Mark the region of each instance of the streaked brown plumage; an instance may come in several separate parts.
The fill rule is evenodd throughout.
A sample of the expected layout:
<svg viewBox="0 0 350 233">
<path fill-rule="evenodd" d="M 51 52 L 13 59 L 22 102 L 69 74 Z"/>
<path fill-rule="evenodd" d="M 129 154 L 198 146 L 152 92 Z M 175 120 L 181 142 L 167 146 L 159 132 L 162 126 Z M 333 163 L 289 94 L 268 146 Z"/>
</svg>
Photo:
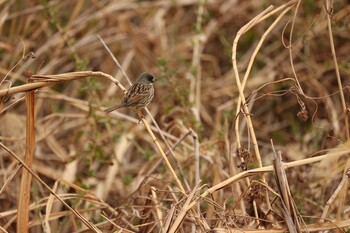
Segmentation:
<svg viewBox="0 0 350 233">
<path fill-rule="evenodd" d="M 155 79 L 156 78 L 152 75 L 148 73 L 143 73 L 136 81 L 128 90 L 122 101 L 120 105 L 113 106 L 105 110 L 105 112 L 111 112 L 117 109 L 125 107 L 138 108 L 144 108 L 150 103 L 154 96 L 154 90 L 153 83 Z"/>
</svg>

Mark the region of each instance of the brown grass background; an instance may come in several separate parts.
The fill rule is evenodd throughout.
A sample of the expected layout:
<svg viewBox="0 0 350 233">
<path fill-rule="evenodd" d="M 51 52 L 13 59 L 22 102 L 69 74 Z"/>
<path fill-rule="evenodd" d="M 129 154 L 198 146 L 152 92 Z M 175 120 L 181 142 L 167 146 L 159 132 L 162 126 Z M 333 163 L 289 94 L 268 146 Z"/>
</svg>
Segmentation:
<svg viewBox="0 0 350 233">
<path fill-rule="evenodd" d="M 127 88 L 128 83 L 97 35 L 101 37 L 133 82 L 145 70 L 157 76 L 154 99 L 148 108 L 174 151 L 176 159 L 169 155 L 170 162 L 186 191 L 182 193 L 164 162 L 158 162 L 161 158 L 150 136 L 133 111 L 126 108 L 106 116 L 102 110 L 119 102 L 124 93 L 112 82 L 98 75 L 76 80 L 64 81 L 36 90 L 33 108 L 36 140 L 32 170 L 67 203 L 103 232 L 170 232 L 177 220 L 181 220 L 176 228 L 177 232 L 268 232 L 287 231 L 286 218 L 282 210 L 274 172 L 265 173 L 261 170 L 245 178 L 240 178 L 198 199 L 199 195 L 218 184 L 242 172 L 259 167 L 243 107 L 237 112 L 239 88 L 236 82 L 231 57 L 234 38 L 242 27 L 272 4 L 276 9 L 285 3 L 280 1 L 190 0 L 168 1 L 163 0 L 147 1 L 10 1 L 0 1 L 0 73 L 1 91 L 16 86 L 25 86 L 28 81 L 24 72 L 40 75 L 60 74 L 77 71 L 99 71 L 111 75 Z M 280 151 L 284 162 L 296 161 L 340 151 L 344 156 L 325 159 L 318 163 L 295 166 L 286 170 L 287 183 L 303 226 L 296 229 L 349 231 L 350 203 L 347 181 L 343 176 L 349 167 L 349 120 L 350 50 L 350 4 L 346 0 L 334 1 L 330 31 L 327 24 L 326 1 L 306 0 L 295 2 L 267 36 L 256 56 L 244 90 L 244 94 L 256 136 L 263 167 L 273 164 L 275 150 Z M 65 207 L 37 180 L 33 179 L 30 185 L 29 232 L 93 232 Z M 17 216 L 22 169 L 12 155 L 2 148 L 0 152 L 0 232 L 18 232 Z M 20 91 L 11 95 L 1 95 L 0 141 L 22 159 L 26 150 L 26 114 L 25 93 Z M 238 70 L 242 80 L 250 59 L 261 37 L 281 12 L 268 17 L 243 34 L 237 46 L 236 54 Z M 158 141 L 165 152 L 169 149 L 153 127 Z M 333 200 L 326 204 L 339 185 L 340 189 Z M 337 62 L 333 61 L 331 45 L 335 47 Z M 234 131 L 238 116 L 239 137 Z M 187 201 L 194 201 L 195 206 L 189 210 Z M 199 152 L 195 148 L 195 136 L 198 136 Z M 30 52 L 34 52 L 35 57 L 22 58 Z M 338 69 L 341 83 L 335 74 Z M 341 103 L 341 89 L 345 102 Z M 326 208 L 327 214 L 320 220 Z"/>
</svg>

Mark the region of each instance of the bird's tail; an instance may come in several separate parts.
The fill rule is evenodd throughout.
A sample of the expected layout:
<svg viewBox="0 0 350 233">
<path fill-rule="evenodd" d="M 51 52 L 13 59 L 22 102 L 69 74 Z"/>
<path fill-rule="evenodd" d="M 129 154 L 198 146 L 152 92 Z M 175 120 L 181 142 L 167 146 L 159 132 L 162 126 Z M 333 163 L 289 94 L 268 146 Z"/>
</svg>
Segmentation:
<svg viewBox="0 0 350 233">
<path fill-rule="evenodd" d="M 124 105 L 115 105 L 117 106 L 113 106 L 111 107 L 106 109 L 105 112 L 109 113 L 117 109 L 124 107 Z"/>
</svg>

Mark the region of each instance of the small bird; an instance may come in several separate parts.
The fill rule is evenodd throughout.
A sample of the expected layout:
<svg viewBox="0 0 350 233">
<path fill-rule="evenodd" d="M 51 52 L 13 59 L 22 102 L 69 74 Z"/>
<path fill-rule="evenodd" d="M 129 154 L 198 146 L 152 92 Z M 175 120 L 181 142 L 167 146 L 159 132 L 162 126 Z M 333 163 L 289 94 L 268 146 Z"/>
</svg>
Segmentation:
<svg viewBox="0 0 350 233">
<path fill-rule="evenodd" d="M 128 90 L 125 95 L 120 105 L 112 106 L 104 111 L 108 113 L 120 108 L 126 107 L 137 108 L 144 108 L 150 103 L 154 96 L 154 91 L 153 82 L 155 81 L 155 77 L 152 75 L 148 73 L 143 73 L 136 81 Z"/>
</svg>

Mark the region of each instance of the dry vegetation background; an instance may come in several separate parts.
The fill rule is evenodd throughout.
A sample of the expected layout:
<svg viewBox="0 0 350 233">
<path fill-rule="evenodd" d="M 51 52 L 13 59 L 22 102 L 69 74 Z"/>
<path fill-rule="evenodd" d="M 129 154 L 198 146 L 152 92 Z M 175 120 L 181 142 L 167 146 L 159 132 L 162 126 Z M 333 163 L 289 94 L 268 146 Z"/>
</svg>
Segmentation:
<svg viewBox="0 0 350 233">
<path fill-rule="evenodd" d="M 324 8 L 331 2 L 307 0 L 298 2 L 266 1 L 207 0 L 149 1 L 17 1 L 0 1 L 0 71 L 1 90 L 0 141 L 0 232 L 27 232 L 26 213 L 29 213 L 29 232 L 222 232 L 292 232 L 328 230 L 342 232 L 349 231 L 350 202 L 346 171 L 350 166 L 349 120 L 350 48 L 350 3 L 344 0 L 334 2 L 333 10 Z M 145 70 L 159 78 L 155 83 L 156 95 L 148 108 L 174 152 L 169 154 L 169 149 L 156 128 L 152 128 L 162 149 L 167 153 L 170 163 L 166 165 L 152 139 L 133 111 L 126 108 L 108 115 L 102 110 L 121 101 L 123 93 L 107 76 L 83 74 L 78 80 L 72 75 L 33 78 L 30 73 L 38 75 L 53 75 L 78 71 L 100 71 L 117 79 L 126 89 L 129 85 L 122 72 L 100 40 L 98 34 L 106 44 L 133 82 Z M 15 158 L 14 154 L 27 161 L 24 155 L 31 157 L 34 135 L 30 128 L 35 126 L 35 147 L 32 169 L 73 211 L 52 195 L 47 187 L 35 178 L 30 182 L 22 181 L 25 169 Z M 255 25 L 242 33 L 237 45 L 233 43 L 239 30 L 265 10 L 271 13 L 264 18 L 256 18 Z M 26 93 L 22 90 L 29 86 L 28 82 L 44 81 L 43 87 Z M 271 166 L 279 151 L 286 165 Z M 30 190 L 29 203 L 19 205 L 20 196 L 25 197 L 26 188 Z M 237 71 L 232 66 L 232 52 L 236 57 Z M 337 61 L 332 56 L 332 44 L 335 49 Z M 253 66 L 243 79 L 251 60 Z M 282 182 L 284 170 L 289 183 Z M 10 93 L 8 88 L 19 86 Z M 62 78 L 74 77 L 64 82 Z M 180 182 L 174 180 L 175 173 Z"/>
</svg>

